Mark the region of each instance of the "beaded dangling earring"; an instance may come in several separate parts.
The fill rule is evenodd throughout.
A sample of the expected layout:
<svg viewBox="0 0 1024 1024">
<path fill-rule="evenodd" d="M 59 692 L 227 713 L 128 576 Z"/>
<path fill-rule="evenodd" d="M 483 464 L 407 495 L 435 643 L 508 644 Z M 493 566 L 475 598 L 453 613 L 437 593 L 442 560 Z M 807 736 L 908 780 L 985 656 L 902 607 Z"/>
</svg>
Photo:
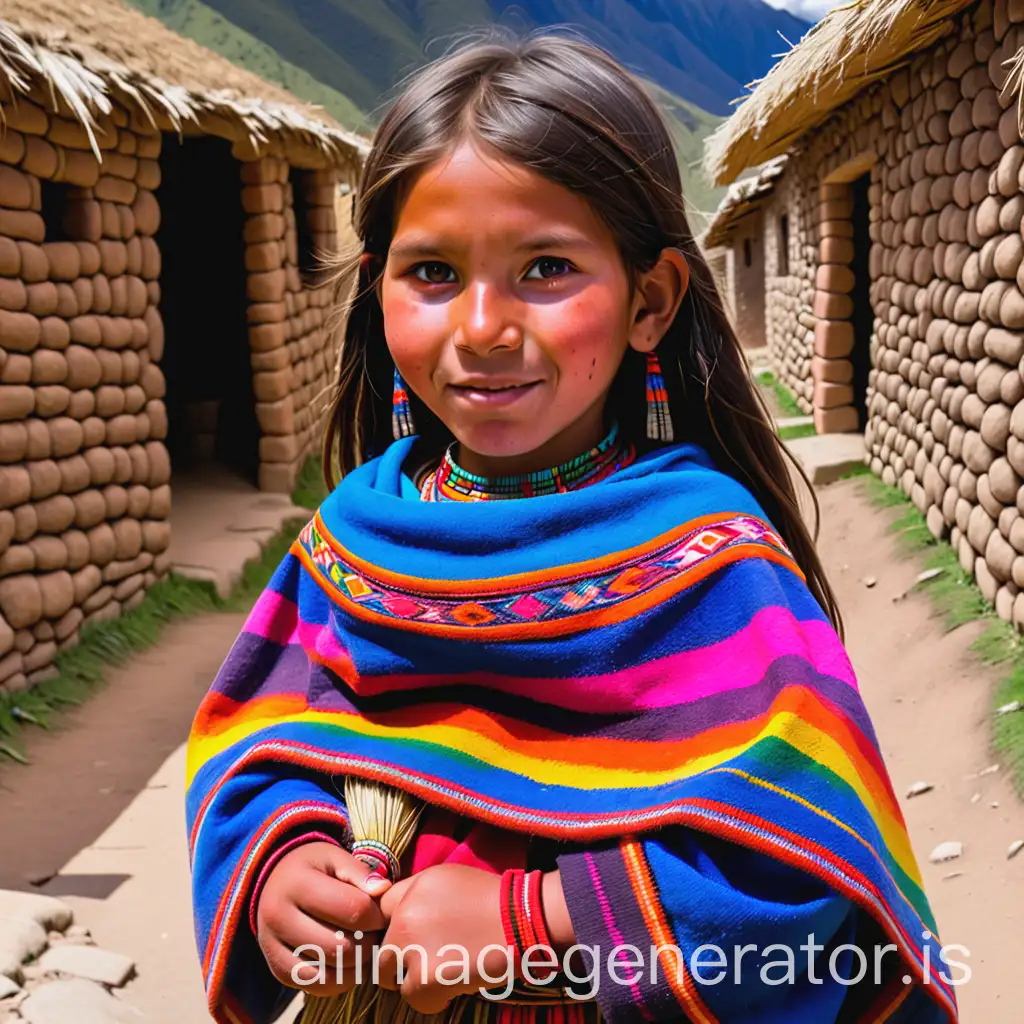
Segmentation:
<svg viewBox="0 0 1024 1024">
<path fill-rule="evenodd" d="M 394 372 L 393 397 L 393 415 L 392 419 L 393 435 L 396 440 L 411 436 L 415 433 L 406 385 L 396 366 Z"/>
<path fill-rule="evenodd" d="M 654 351 L 647 353 L 646 386 L 647 414 L 647 435 L 649 439 L 664 442 L 671 442 L 674 438 L 673 427 L 664 380 L 657 355 Z"/>
</svg>

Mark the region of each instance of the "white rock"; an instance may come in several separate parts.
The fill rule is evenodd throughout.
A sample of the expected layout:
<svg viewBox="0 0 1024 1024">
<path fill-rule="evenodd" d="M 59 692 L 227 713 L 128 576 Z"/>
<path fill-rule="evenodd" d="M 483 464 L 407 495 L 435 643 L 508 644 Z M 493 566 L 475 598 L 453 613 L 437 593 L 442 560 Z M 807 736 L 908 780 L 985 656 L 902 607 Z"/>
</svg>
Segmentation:
<svg viewBox="0 0 1024 1024">
<path fill-rule="evenodd" d="M 930 792 L 935 787 L 931 783 L 923 781 L 918 781 L 911 785 L 907 792 L 907 798 L 912 798 Z"/>
<path fill-rule="evenodd" d="M 864 586 L 870 589 L 874 587 L 877 583 L 877 578 L 873 576 L 867 576 L 863 578 L 863 582 Z"/>
<path fill-rule="evenodd" d="M 963 843 L 956 841 L 948 841 L 940 844 L 933 849 L 929 857 L 932 863 L 940 863 L 958 858 L 962 855 L 963 849 Z"/>
<path fill-rule="evenodd" d="M 972 805 L 980 802 L 981 798 L 981 793 L 976 793 L 972 795 L 970 802 Z"/>
<path fill-rule="evenodd" d="M 997 714 L 1001 716 L 1021 711 L 1024 707 L 1024 703 L 1019 700 L 1014 700 L 997 708 Z"/>
<path fill-rule="evenodd" d="M 982 770 L 978 773 L 978 777 L 982 777 L 998 773 L 1000 766 L 997 764 L 993 764 Z"/>
<path fill-rule="evenodd" d="M 32 992 L 19 1009 L 22 1018 L 30 1024 L 127 1024 L 137 1024 L 144 1019 L 140 1011 L 115 998 L 99 985 L 80 979 L 51 981 Z"/>
<path fill-rule="evenodd" d="M 46 933 L 38 923 L 26 918 L 0 917 L 0 974 L 18 980 L 20 976 L 21 966 L 24 961 L 39 954 L 47 945 Z"/>
<path fill-rule="evenodd" d="M 21 986 L 15 981 L 4 975 L 0 975 L 0 1000 L 9 998 L 21 991 Z"/>
<path fill-rule="evenodd" d="M 1007 858 L 1011 859 L 1018 855 L 1024 847 L 1024 840 L 1017 840 L 1011 844 L 1007 852 Z"/>
<path fill-rule="evenodd" d="M 39 966 L 47 972 L 58 972 L 97 982 L 113 987 L 121 987 L 133 974 L 135 967 L 134 961 L 127 956 L 95 947 L 70 944 L 51 947 L 40 959 Z"/>
<path fill-rule="evenodd" d="M 38 894 L 7 890 L 0 890 L 0 917 L 26 918 L 34 921 L 48 931 L 64 931 L 73 923 L 73 911 L 66 903 L 53 897 Z"/>
</svg>

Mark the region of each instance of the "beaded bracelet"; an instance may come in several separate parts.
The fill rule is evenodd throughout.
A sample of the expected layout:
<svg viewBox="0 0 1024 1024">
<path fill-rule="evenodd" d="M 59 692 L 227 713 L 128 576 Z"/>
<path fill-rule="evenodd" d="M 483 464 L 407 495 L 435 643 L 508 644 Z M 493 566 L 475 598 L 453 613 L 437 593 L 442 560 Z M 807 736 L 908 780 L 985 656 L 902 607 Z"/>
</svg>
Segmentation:
<svg viewBox="0 0 1024 1024">
<path fill-rule="evenodd" d="M 528 951 L 539 948 L 549 953 L 551 958 L 557 961 L 543 917 L 541 894 L 542 872 L 535 871 L 528 873 L 521 869 L 510 869 L 503 873 L 501 880 L 501 916 L 506 944 L 515 951 L 517 972 L 522 972 L 522 961 Z M 545 984 L 557 975 L 558 968 L 546 965 L 530 966 L 531 973 L 538 983 Z"/>
</svg>

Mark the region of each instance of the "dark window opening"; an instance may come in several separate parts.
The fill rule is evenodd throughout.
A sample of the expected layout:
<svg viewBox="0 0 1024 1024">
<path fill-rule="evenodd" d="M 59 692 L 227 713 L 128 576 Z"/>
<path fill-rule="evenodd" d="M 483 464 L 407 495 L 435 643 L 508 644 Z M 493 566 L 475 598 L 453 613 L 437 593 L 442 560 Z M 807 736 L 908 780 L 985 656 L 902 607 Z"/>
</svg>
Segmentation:
<svg viewBox="0 0 1024 1024">
<path fill-rule="evenodd" d="M 779 225 L 779 276 L 788 276 L 790 272 L 789 263 L 789 219 L 787 214 L 783 214 L 780 218 Z"/>
<path fill-rule="evenodd" d="M 296 225 L 298 256 L 298 268 L 303 278 L 309 279 L 314 277 L 323 269 L 317 252 L 311 220 L 312 206 L 309 200 L 309 191 L 312 186 L 309 172 L 292 167 L 290 171 L 290 180 L 293 196 L 293 207 Z"/>
<path fill-rule="evenodd" d="M 752 265 L 752 248 L 750 239 L 745 239 L 743 244 L 744 258 L 744 263 L 746 268 L 750 268 Z"/>
<path fill-rule="evenodd" d="M 870 174 L 866 174 L 852 183 L 853 210 L 852 214 L 854 257 L 851 266 L 854 275 L 853 302 L 853 324 L 854 344 L 851 356 L 853 371 L 852 387 L 854 408 L 857 412 L 860 430 L 866 426 L 867 414 L 866 398 L 870 366 L 870 346 L 874 325 L 869 264 L 869 256 L 871 247 L 870 230 L 870 202 L 869 198 Z"/>
<path fill-rule="evenodd" d="M 165 328 L 165 349 L 160 363 L 166 379 L 167 443 L 174 474 L 217 466 L 257 484 L 259 429 L 256 419 L 248 337 L 244 230 L 245 214 L 239 200 L 240 172 L 228 141 L 210 137 L 186 138 L 165 135 L 161 159 L 162 181 L 157 193 L 162 215 L 156 240 L 162 255 L 160 310 Z"/>
<path fill-rule="evenodd" d="M 47 242 L 76 240 L 69 229 L 69 214 L 73 208 L 70 185 L 40 178 L 41 199 L 42 203 L 41 212 L 45 226 L 45 238 Z"/>
</svg>

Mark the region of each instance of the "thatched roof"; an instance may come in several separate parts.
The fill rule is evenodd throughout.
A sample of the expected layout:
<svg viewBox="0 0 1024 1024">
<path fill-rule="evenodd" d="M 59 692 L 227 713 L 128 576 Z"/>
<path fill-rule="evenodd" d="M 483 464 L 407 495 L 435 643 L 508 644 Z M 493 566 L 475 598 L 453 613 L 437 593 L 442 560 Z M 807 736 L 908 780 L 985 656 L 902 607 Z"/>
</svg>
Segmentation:
<svg viewBox="0 0 1024 1024">
<path fill-rule="evenodd" d="M 328 164 L 353 164 L 368 147 L 365 141 L 345 130 L 320 109 L 310 107 L 279 86 L 267 82 L 117 0 L 0 0 L 0 96 L 8 98 L 41 92 L 67 108 L 92 133 L 115 101 L 141 112 L 143 119 L 166 131 L 201 131 L 247 143 L 256 151 L 274 142 Z"/>
<path fill-rule="evenodd" d="M 777 182 L 784 172 L 788 157 L 782 156 L 768 162 L 754 175 L 734 183 L 729 189 L 712 218 L 701 239 L 702 247 L 710 249 L 727 244 L 744 219 L 754 213 L 762 207 L 774 191 Z"/>
<path fill-rule="evenodd" d="M 949 31 L 952 17 L 976 0 L 856 0 L 829 13 L 760 80 L 732 117 L 706 141 L 705 170 L 716 185 L 733 182 L 744 168 L 755 166 L 783 153 L 801 136 L 827 119 L 831 112 L 855 97 L 868 83 L 886 77 L 920 51 L 928 48 Z"/>
</svg>

